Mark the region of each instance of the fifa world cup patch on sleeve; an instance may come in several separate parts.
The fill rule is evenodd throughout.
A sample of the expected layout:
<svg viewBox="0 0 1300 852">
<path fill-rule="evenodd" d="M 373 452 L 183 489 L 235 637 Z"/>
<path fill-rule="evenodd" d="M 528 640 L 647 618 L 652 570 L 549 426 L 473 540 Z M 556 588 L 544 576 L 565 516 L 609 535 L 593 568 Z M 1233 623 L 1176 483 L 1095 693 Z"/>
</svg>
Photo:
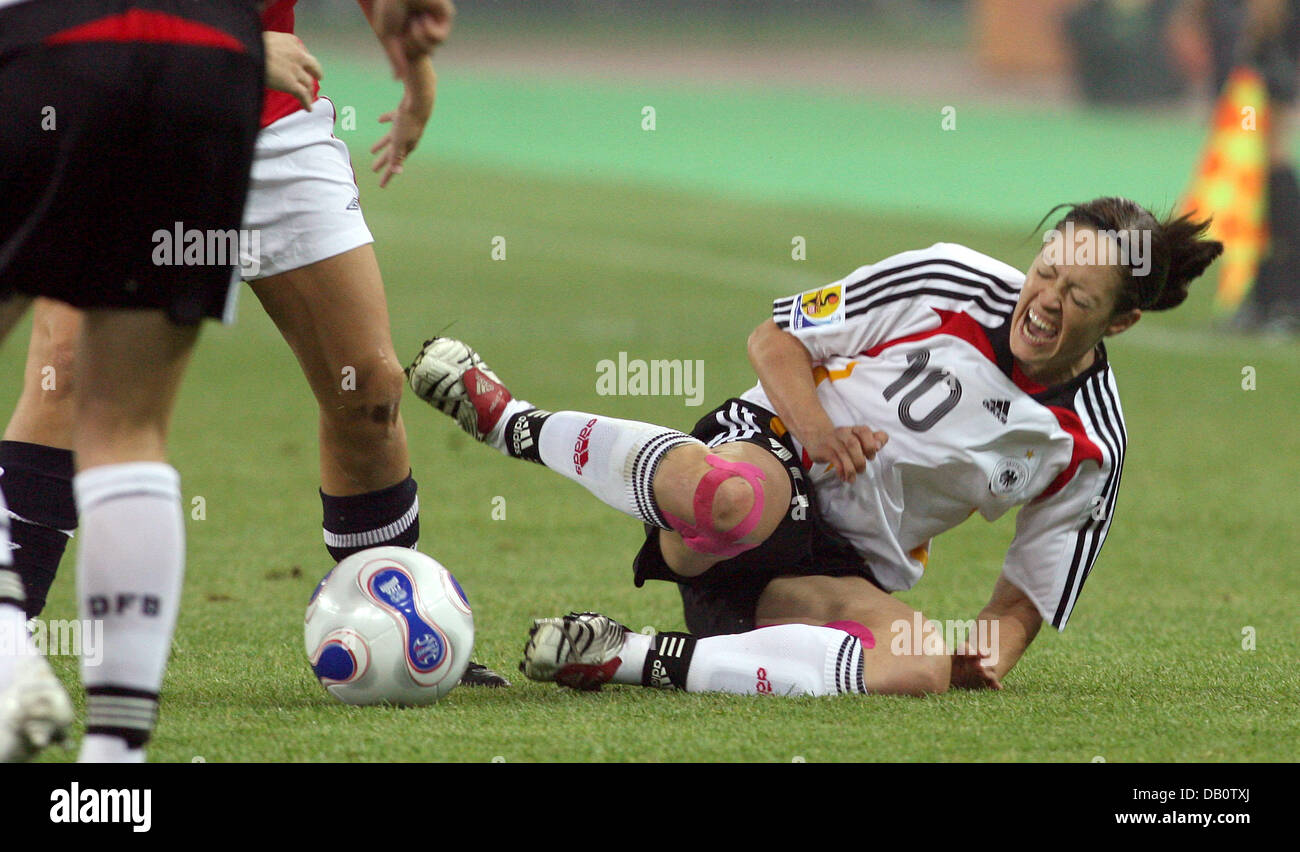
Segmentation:
<svg viewBox="0 0 1300 852">
<path fill-rule="evenodd" d="M 801 293 L 793 310 L 792 327 L 797 329 L 814 326 L 825 326 L 843 323 L 845 318 L 843 291 L 842 285 L 836 284 Z"/>
</svg>

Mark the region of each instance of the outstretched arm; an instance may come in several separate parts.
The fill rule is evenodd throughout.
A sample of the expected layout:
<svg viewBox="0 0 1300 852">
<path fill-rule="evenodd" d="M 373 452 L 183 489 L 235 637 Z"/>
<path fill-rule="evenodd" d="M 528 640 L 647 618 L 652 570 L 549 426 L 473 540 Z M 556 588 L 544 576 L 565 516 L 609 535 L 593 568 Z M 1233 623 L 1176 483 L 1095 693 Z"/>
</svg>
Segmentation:
<svg viewBox="0 0 1300 852">
<path fill-rule="evenodd" d="M 747 348 L 750 360 L 777 414 L 802 445 L 813 461 L 832 464 L 844 481 L 852 481 L 888 440 L 888 436 L 867 426 L 835 427 L 817 398 L 812 356 L 801 342 L 769 319 L 756 328 L 749 338 Z"/>
<path fill-rule="evenodd" d="M 430 54 L 433 44 L 440 43 L 449 35 L 453 10 L 449 2 L 429 4 L 435 7 L 446 7 L 446 15 L 428 26 L 437 28 L 438 35 L 425 52 L 419 52 L 420 48 L 408 45 L 385 29 L 385 22 L 376 15 L 373 0 L 358 0 L 381 43 L 392 57 L 394 49 L 400 49 L 405 70 L 401 75 L 404 85 L 403 97 L 397 108 L 380 116 L 380 123 L 391 123 L 392 127 L 369 151 L 376 156 L 372 166 L 372 172 L 382 172 L 379 186 L 385 188 L 393 176 L 401 174 L 405 159 L 418 143 L 434 109 L 437 81 Z"/>
</svg>

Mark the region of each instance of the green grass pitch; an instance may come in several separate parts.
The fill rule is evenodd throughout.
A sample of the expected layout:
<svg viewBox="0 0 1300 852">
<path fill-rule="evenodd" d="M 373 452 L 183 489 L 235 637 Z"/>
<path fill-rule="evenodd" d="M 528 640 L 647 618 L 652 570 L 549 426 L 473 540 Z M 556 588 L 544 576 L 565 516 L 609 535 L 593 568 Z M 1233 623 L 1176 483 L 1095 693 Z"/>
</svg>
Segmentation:
<svg viewBox="0 0 1300 852">
<path fill-rule="evenodd" d="M 1212 332 L 1207 281 L 1187 306 L 1167 316 L 1153 315 L 1110 345 L 1131 436 L 1124 483 L 1109 540 L 1065 634 L 1044 630 L 1000 693 L 954 693 L 922 699 L 877 696 L 805 699 L 667 694 L 623 686 L 585 695 L 524 681 L 515 671 L 530 618 L 577 609 L 599 609 L 634 627 L 681 628 L 676 592 L 665 584 L 637 591 L 629 575 L 641 528 L 547 471 L 505 459 L 477 445 L 409 394 L 403 411 L 423 507 L 421 547 L 456 572 L 478 620 L 476 658 L 517 678 L 510 690 L 457 689 L 438 705 L 419 709 L 351 708 L 333 702 L 316 683 L 304 659 L 301 618 L 310 590 L 330 566 L 320 535 L 314 403 L 290 353 L 246 289 L 237 326 L 206 329 L 175 415 L 172 445 L 188 513 L 201 497 L 205 518 L 188 520 L 189 556 L 183 607 L 150 759 L 162 761 L 1094 761 L 1294 761 L 1300 758 L 1297 591 L 1300 347 Z M 354 156 L 389 290 L 395 342 L 404 359 L 431 333 L 445 330 L 474 344 L 516 393 L 548 407 L 577 408 L 687 428 L 708 408 L 753 383 L 743 342 L 774 296 L 796 291 L 891 253 L 945 239 L 965 243 L 1023 267 L 1035 251 L 1028 228 L 968 217 L 965 225 L 932 215 L 757 197 L 608 175 L 553 174 L 438 152 L 439 130 L 390 189 L 377 190 L 357 139 Z M 1013 528 L 1010 515 L 994 526 L 976 519 L 938 540 L 926 577 L 903 599 L 937 618 L 973 618 L 990 591 Z M 688 407 L 681 397 L 598 396 L 596 364 L 624 350 L 632 357 L 703 360 L 704 407 Z M 49 618 L 74 618 L 73 544 L 51 598 Z M 15 396 L 26 331 L 20 328 L 5 346 L 4 393 Z M 75 660 L 54 660 L 66 684 L 76 684 Z M 807 239 L 807 261 L 791 260 L 792 235 Z M 490 259 L 495 236 L 506 239 L 506 259 Z M 1245 367 L 1253 367 L 1257 390 L 1242 387 Z M 43 760 L 70 760 L 71 752 L 53 750 Z"/>
</svg>

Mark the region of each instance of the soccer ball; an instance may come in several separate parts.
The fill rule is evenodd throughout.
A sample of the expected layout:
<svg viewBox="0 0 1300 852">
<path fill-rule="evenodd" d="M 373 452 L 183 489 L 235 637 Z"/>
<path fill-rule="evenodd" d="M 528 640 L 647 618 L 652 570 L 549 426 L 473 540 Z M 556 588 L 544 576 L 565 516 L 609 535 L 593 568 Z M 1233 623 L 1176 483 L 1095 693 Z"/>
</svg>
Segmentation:
<svg viewBox="0 0 1300 852">
<path fill-rule="evenodd" d="M 470 661 L 474 638 L 473 616 L 463 591 L 451 573 L 433 558 L 408 548 L 389 546 L 367 549 L 345 558 L 320 581 L 306 609 L 304 635 L 306 652 L 313 671 L 328 693 L 344 703 L 362 705 L 382 704 L 417 705 L 433 703 L 448 693 L 459 681 Z"/>
</svg>

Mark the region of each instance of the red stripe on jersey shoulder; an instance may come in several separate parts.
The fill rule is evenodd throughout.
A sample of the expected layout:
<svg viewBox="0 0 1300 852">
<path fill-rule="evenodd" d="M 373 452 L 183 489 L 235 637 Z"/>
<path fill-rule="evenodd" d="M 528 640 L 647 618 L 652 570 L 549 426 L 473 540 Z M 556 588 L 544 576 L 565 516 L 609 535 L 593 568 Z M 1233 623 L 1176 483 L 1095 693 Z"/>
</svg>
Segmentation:
<svg viewBox="0 0 1300 852">
<path fill-rule="evenodd" d="M 1044 499 L 1060 491 L 1074 476 L 1080 463 L 1086 460 L 1092 460 L 1100 466 L 1103 461 L 1102 451 L 1087 435 L 1080 418 L 1073 410 L 1057 406 L 1046 406 L 1052 412 L 1060 425 L 1073 438 L 1073 449 L 1069 464 L 1036 499 Z"/>
<path fill-rule="evenodd" d="M 998 360 L 985 328 L 965 312 L 955 312 L 932 308 L 941 320 L 938 327 L 880 343 L 860 354 L 873 358 L 884 350 L 899 344 L 918 341 L 939 335 L 947 335 L 959 338 L 971 344 L 992 363 L 998 365 Z M 1047 390 L 1047 386 L 1042 385 L 1026 377 L 1017 365 L 1013 365 L 1010 377 L 1015 385 L 1027 394 L 1036 394 Z"/>
<path fill-rule="evenodd" d="M 219 29 L 191 20 L 158 12 L 132 9 L 124 13 L 103 18 L 63 30 L 48 37 L 44 43 L 48 46 L 77 43 L 100 42 L 153 42 L 217 48 L 239 53 L 245 53 L 245 46 L 233 36 Z"/>
<path fill-rule="evenodd" d="M 917 341 L 943 334 L 954 336 L 967 341 L 973 345 L 992 362 L 996 362 L 992 347 L 984 330 L 974 319 L 964 312 L 955 312 L 932 308 L 941 321 L 938 327 L 883 342 L 861 353 L 868 357 L 874 357 L 884 350 L 900 344 Z"/>
</svg>

